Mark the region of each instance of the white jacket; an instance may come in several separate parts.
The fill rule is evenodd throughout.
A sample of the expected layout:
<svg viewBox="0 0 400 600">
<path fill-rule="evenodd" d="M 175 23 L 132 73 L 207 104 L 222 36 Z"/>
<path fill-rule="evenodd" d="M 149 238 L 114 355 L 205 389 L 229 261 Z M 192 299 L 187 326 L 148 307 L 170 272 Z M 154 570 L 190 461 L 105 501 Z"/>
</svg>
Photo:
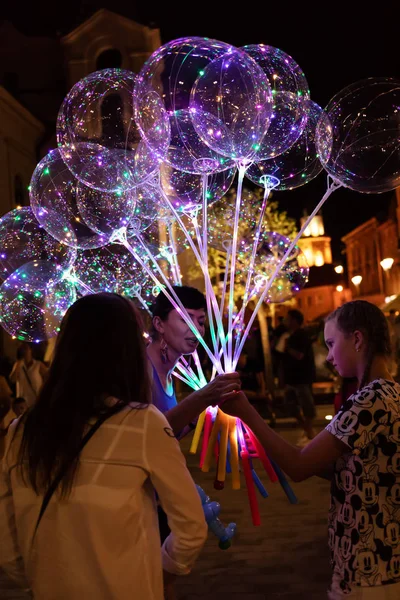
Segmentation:
<svg viewBox="0 0 400 600">
<path fill-rule="evenodd" d="M 166 419 L 153 405 L 135 410 L 125 409 L 105 422 L 94 435 L 82 451 L 80 465 L 71 495 L 65 502 L 54 495 L 42 519 L 32 548 L 32 537 L 42 501 L 31 488 L 24 485 L 15 466 L 23 427 L 17 430 L 15 440 L 10 443 L 17 424 L 12 424 L 0 479 L 0 567 L 22 586 L 31 588 L 36 600 L 80 600 L 85 597 L 100 600 L 163 600 L 162 568 L 172 573 L 187 574 L 191 569 L 206 539 L 207 530 L 200 499 L 179 447 Z M 154 488 L 167 515 L 171 532 L 161 550 Z"/>
</svg>

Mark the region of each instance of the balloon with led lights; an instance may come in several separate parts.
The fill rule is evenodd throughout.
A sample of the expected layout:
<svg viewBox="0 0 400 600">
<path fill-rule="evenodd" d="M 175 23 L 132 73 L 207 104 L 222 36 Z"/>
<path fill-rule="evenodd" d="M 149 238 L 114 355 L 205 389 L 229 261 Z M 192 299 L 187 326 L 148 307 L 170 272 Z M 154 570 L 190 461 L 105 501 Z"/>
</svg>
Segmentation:
<svg viewBox="0 0 400 600">
<path fill-rule="evenodd" d="M 273 106 L 270 125 L 257 153 L 256 162 L 272 158 L 281 154 L 292 146 L 301 135 L 307 122 L 307 104 L 303 101 L 309 99 L 310 94 L 308 85 L 305 75 L 293 58 L 278 48 L 262 44 L 253 44 L 241 48 L 258 64 L 265 74 L 272 91 Z"/>
<path fill-rule="evenodd" d="M 4 281 L 0 288 L 0 322 L 3 328 L 12 336 L 28 342 L 39 342 L 53 337 L 58 334 L 62 318 L 68 308 L 76 299 L 75 286 L 64 279 L 51 285 L 44 285 L 46 270 L 48 268 L 48 281 L 53 284 L 54 269 L 51 264 L 44 261 L 39 261 L 40 265 L 33 261 L 19 268 L 8 278 Z"/>
<path fill-rule="evenodd" d="M 84 293 L 98 293 L 102 291 L 116 293 L 130 297 L 135 296 L 140 293 L 146 298 L 151 297 L 151 291 L 154 285 L 146 273 L 134 259 L 129 251 L 122 244 L 111 244 L 103 248 L 80 251 L 74 265 L 74 273 L 77 280 L 77 285 L 81 287 Z"/>
<path fill-rule="evenodd" d="M 272 114 L 272 93 L 267 79 L 263 71 L 249 55 L 233 47 L 230 52 L 215 59 L 206 66 L 199 75 L 191 90 L 190 111 L 196 131 L 206 144 L 216 152 L 236 162 L 253 160 L 269 127 Z"/>
<path fill-rule="evenodd" d="M 290 190 L 307 184 L 324 170 L 321 161 L 322 155 L 326 157 L 330 155 L 333 141 L 331 124 L 327 114 L 314 102 L 310 100 L 306 100 L 308 119 L 302 135 L 287 151 L 275 158 L 254 163 L 246 170 L 246 177 L 258 185 L 264 187 L 264 176 L 275 176 L 281 182 L 274 188 L 278 191 Z M 318 138 L 319 142 L 317 148 L 317 127 L 319 133 Z"/>
<path fill-rule="evenodd" d="M 67 167 L 62 158 L 58 148 L 49 152 L 38 164 L 32 176 L 30 187 L 30 195 L 31 207 L 40 225 L 52 236 L 61 243 L 71 247 L 84 249 L 100 247 L 108 243 L 111 233 L 96 233 L 85 224 L 77 206 L 78 196 L 78 181 Z M 80 193 L 82 196 L 84 187 L 80 187 Z"/>
<path fill-rule="evenodd" d="M 190 96 L 192 88 L 198 77 L 214 59 L 235 52 L 234 47 L 218 40 L 195 37 L 187 37 L 171 41 L 155 51 L 145 64 L 137 77 L 134 99 L 136 119 L 143 137 L 151 149 L 162 159 L 175 168 L 192 173 L 216 172 L 231 167 L 233 163 L 227 156 L 222 156 L 200 137 L 197 130 L 193 128 L 192 113 L 190 106 Z M 168 116 L 169 122 L 168 130 L 170 137 L 160 135 L 155 125 L 160 114 Z M 169 148 L 165 157 L 166 144 Z"/>
<path fill-rule="evenodd" d="M 10 211 L 0 219 L 0 279 L 5 279 L 24 264 L 34 260 L 47 260 L 52 264 L 59 274 L 61 280 L 63 270 L 72 264 L 76 255 L 75 251 L 56 240 L 39 224 L 30 206 Z"/>
<path fill-rule="evenodd" d="M 352 84 L 342 90 L 331 99 L 325 110 L 332 129 L 332 147 L 329 153 L 324 152 L 324 130 L 318 125 L 317 140 L 318 151 L 324 167 L 331 177 L 350 189 L 364 193 L 380 193 L 393 190 L 400 185 L 400 163 L 399 159 L 400 145 L 400 80 L 389 78 L 369 78 Z"/>
<path fill-rule="evenodd" d="M 141 178 L 137 170 L 135 155 L 141 138 L 134 119 L 132 99 L 134 93 L 135 75 L 132 71 L 121 69 L 105 69 L 93 73 L 77 82 L 66 96 L 60 109 L 57 121 L 57 140 L 61 156 L 76 178 L 84 184 L 103 192 L 123 192 L 135 186 Z"/>
<path fill-rule="evenodd" d="M 175 169 L 164 162 L 160 168 L 160 184 L 163 191 L 169 199 L 176 210 L 183 213 L 202 206 L 203 198 L 203 176 L 189 173 Z M 210 205 L 222 198 L 229 190 L 233 182 L 236 173 L 236 169 L 227 169 L 227 170 L 209 175 L 207 178 L 207 184 L 205 192 L 206 196 L 207 204 Z"/>
<path fill-rule="evenodd" d="M 133 216 L 136 203 L 135 196 L 133 190 L 129 190 L 119 193 L 116 192 L 112 193 L 101 192 L 78 183 L 76 190 L 77 209 L 82 219 L 90 229 L 100 235 L 106 235 L 109 240 L 115 231 L 127 226 Z"/>
<path fill-rule="evenodd" d="M 171 139 L 169 147 L 165 156 L 165 162 L 175 168 L 186 172 L 195 174 L 210 173 L 215 173 L 234 166 L 234 161 L 220 155 L 204 143 L 196 130 L 192 119 L 193 115 L 193 110 L 185 109 L 180 110 L 175 110 L 171 122 Z M 197 113 L 196 117 L 199 121 L 201 116 Z"/>
</svg>

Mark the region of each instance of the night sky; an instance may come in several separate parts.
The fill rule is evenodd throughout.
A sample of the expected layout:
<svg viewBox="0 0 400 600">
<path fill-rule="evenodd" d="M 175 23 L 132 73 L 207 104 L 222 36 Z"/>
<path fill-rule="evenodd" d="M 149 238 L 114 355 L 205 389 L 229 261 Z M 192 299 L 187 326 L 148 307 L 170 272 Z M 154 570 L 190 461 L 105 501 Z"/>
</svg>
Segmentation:
<svg viewBox="0 0 400 600">
<path fill-rule="evenodd" d="M 30 35 L 64 35 L 100 8 L 107 8 L 145 24 L 160 27 L 163 43 L 181 36 L 196 35 L 216 38 L 239 46 L 251 43 L 265 43 L 280 48 L 292 56 L 302 68 L 308 80 L 312 99 L 322 106 L 326 105 L 332 96 L 351 83 L 369 76 L 400 76 L 400 8 L 395 0 L 373 2 L 371 10 L 367 8 L 367 3 L 356 0 L 321 2 L 310 1 L 296 2 L 278 1 L 274 2 L 252 0 L 241 1 L 241 10 L 233 9 L 233 2 L 196 0 L 155 2 L 148 0 L 124 2 L 118 0 L 99 2 L 69 0 L 62 4 L 40 1 L 23 10 L 18 2 L 1 10 L 1 17 L 10 19 L 18 29 Z M 328 201 L 323 211 L 326 230 L 333 238 L 333 249 L 336 260 L 340 259 L 340 237 L 362 222 L 379 213 L 384 214 L 393 194 L 373 195 L 360 194 L 347 190 L 338 190 Z M 326 179 L 322 173 L 315 181 L 295 191 L 276 193 L 274 197 L 291 216 L 299 218 L 305 208 L 311 211 L 324 192 Z"/>
</svg>

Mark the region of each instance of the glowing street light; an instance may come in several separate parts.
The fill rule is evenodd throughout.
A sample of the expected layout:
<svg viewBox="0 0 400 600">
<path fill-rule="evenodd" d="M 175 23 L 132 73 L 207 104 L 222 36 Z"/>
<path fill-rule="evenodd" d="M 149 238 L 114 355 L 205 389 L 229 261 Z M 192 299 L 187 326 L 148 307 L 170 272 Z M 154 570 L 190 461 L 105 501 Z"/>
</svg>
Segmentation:
<svg viewBox="0 0 400 600">
<path fill-rule="evenodd" d="M 389 257 L 387 257 L 380 261 L 380 264 L 383 269 L 385 272 L 389 270 L 393 266 L 394 260 L 393 258 Z"/>
<path fill-rule="evenodd" d="M 359 286 L 362 280 L 362 276 L 360 275 L 356 275 L 351 279 L 352 283 L 356 286 Z"/>
<path fill-rule="evenodd" d="M 337 265 L 334 269 L 337 274 L 342 274 L 344 271 L 344 269 L 342 265 Z"/>
<path fill-rule="evenodd" d="M 344 289 L 342 285 L 337 285 L 336 287 L 336 291 L 341 292 L 343 292 L 343 288 Z"/>
</svg>

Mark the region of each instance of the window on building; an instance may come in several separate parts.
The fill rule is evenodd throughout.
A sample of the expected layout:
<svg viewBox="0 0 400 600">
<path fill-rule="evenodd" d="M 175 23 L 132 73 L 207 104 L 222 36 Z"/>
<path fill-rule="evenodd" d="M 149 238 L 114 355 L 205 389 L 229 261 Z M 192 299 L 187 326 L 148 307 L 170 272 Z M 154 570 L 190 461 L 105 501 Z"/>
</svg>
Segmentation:
<svg viewBox="0 0 400 600">
<path fill-rule="evenodd" d="M 312 300 L 313 300 L 312 296 L 308 296 L 307 299 L 307 306 L 310 307 L 312 306 Z"/>
<path fill-rule="evenodd" d="M 24 187 L 23 181 L 21 176 L 17 174 L 14 178 L 14 201 L 16 206 L 23 206 L 27 204 L 26 197 L 27 196 L 26 191 Z"/>
<path fill-rule="evenodd" d="M 122 55 L 120 51 L 116 49 L 107 49 L 100 54 L 97 58 L 96 63 L 96 69 L 99 70 L 109 68 L 121 68 L 122 64 Z"/>
</svg>

